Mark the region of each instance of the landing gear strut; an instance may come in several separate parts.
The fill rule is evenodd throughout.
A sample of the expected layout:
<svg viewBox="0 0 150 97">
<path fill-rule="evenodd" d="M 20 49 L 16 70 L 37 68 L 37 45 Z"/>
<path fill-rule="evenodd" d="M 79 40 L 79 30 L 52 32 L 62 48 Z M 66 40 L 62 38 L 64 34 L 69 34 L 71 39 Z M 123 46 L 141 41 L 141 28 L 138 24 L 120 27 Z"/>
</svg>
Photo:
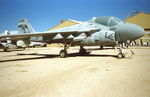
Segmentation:
<svg viewBox="0 0 150 97">
<path fill-rule="evenodd" d="M 103 46 L 100 46 L 100 49 L 103 49 Z"/>
<path fill-rule="evenodd" d="M 4 52 L 7 52 L 7 48 L 4 48 Z"/>
<path fill-rule="evenodd" d="M 67 57 L 67 52 L 66 48 L 67 50 L 67 46 L 68 45 L 64 44 L 64 49 L 60 51 L 59 56 L 61 58 L 63 58 Z"/>
<path fill-rule="evenodd" d="M 83 48 L 83 46 L 80 46 L 79 54 L 83 55 L 86 54 L 86 49 Z"/>
</svg>

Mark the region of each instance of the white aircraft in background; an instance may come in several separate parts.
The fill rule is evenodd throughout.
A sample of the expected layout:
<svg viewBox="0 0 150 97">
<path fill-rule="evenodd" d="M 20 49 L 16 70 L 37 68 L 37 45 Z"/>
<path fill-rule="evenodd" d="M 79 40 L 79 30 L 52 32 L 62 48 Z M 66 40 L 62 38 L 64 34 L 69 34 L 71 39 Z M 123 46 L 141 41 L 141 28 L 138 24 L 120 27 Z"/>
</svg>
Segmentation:
<svg viewBox="0 0 150 97">
<path fill-rule="evenodd" d="M 8 49 L 19 49 L 17 48 L 25 49 L 27 47 L 31 47 L 29 46 L 33 47 L 38 46 L 45 47 L 46 44 L 41 42 L 31 42 L 30 43 L 29 38 L 18 38 L 20 39 L 16 38 L 1 38 L 0 41 L 0 48 L 3 49 L 5 50 L 3 51 L 8 51 Z M 25 33 L 29 33 L 34 31 L 34 30 L 28 22 L 27 21 L 27 25 L 26 26 L 31 29 L 27 29 L 24 27 L 19 26 L 22 25 L 22 21 L 21 19 L 18 25 L 18 31 L 13 31 L 5 30 L 0 36 L 7 35 L 11 35 Z"/>
<path fill-rule="evenodd" d="M 21 48 L 25 49 L 26 45 L 26 43 L 22 40 L 13 40 L 10 38 L 4 38 L 0 39 L 0 48 L 3 49 L 5 50 L 3 51 L 7 51 L 9 49 L 14 49 Z M 9 35 L 16 34 L 19 32 L 17 31 L 13 31 L 5 30 L 4 33 L 0 34 L 3 35 Z"/>
<path fill-rule="evenodd" d="M 37 47 L 35 46 L 42 47 L 46 47 L 46 43 L 38 42 L 31 42 L 29 45 L 29 47 Z"/>
</svg>

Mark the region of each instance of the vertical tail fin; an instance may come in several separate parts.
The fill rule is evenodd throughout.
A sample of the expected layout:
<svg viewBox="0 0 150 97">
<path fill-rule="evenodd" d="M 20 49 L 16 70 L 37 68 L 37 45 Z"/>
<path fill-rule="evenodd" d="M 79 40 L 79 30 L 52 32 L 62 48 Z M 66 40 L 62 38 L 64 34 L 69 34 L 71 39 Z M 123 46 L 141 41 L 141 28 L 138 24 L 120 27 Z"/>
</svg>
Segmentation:
<svg viewBox="0 0 150 97">
<path fill-rule="evenodd" d="M 22 19 L 19 21 L 18 28 L 18 32 L 21 33 L 31 33 L 35 32 L 35 31 L 30 24 L 27 19 Z"/>
<path fill-rule="evenodd" d="M 6 35 L 10 35 L 10 31 L 8 30 L 4 30 L 4 34 Z M 11 38 L 7 37 L 9 38 L 6 38 L 7 43 L 12 43 Z"/>
</svg>

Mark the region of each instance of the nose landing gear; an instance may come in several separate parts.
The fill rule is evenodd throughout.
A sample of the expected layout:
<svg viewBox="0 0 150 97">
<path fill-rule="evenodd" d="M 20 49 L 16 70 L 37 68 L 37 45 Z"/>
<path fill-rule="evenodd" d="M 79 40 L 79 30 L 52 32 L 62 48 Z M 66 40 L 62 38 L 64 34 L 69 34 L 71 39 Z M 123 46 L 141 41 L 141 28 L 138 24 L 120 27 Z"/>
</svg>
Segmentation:
<svg viewBox="0 0 150 97">
<path fill-rule="evenodd" d="M 125 54 L 122 48 L 121 47 L 117 48 L 114 48 L 119 52 L 117 56 L 118 56 L 119 60 L 120 59 L 125 57 Z"/>
</svg>

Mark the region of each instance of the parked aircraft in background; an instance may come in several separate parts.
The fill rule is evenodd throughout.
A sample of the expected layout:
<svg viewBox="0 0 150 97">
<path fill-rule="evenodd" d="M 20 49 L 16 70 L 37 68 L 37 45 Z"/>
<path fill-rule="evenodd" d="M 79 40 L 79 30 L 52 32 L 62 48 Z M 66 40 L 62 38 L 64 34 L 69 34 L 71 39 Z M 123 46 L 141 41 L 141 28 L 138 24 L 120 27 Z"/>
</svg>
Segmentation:
<svg viewBox="0 0 150 97">
<path fill-rule="evenodd" d="M 27 47 L 38 47 L 36 46 L 41 47 L 46 47 L 46 43 L 38 42 L 30 42 L 24 43 L 27 41 L 23 40 L 25 41 L 21 40 L 13 40 L 10 38 L 2 38 L 4 39 L 0 39 L 0 49 L 4 49 L 4 51 L 8 51 L 8 49 L 25 49 Z M 1 34 L 6 35 L 12 35 L 18 33 L 18 31 L 11 31 L 5 30 L 4 33 Z"/>
<path fill-rule="evenodd" d="M 29 38 L 1 38 L 0 41 L 0 48 L 3 49 L 5 50 L 3 51 L 7 51 L 9 49 L 14 49 L 21 48 L 25 49 L 25 47 L 27 47 L 31 45 L 34 46 L 40 43 L 31 43 L 29 40 Z M 29 21 L 20 20 L 18 24 L 18 31 L 13 31 L 5 30 L 0 36 L 3 35 L 1 36 L 6 35 L 12 35 L 24 33 L 29 33 L 34 31 L 35 30 L 31 27 L 30 23 L 27 22 Z M 22 22 L 26 24 L 25 27 L 20 26 L 22 25 Z M 30 29 L 25 29 L 28 28 Z"/>
<path fill-rule="evenodd" d="M 29 45 L 29 47 L 46 47 L 46 43 L 38 42 L 31 42 Z"/>
<path fill-rule="evenodd" d="M 3 38 L 1 39 L 0 40 L 0 49 L 4 49 L 4 51 L 7 51 L 9 49 L 16 49 L 21 48 L 25 49 L 26 45 L 26 43 L 22 40 L 15 40 L 14 38 L 14 40 L 10 38 Z M 9 35 L 16 34 L 19 32 L 17 31 L 13 31 L 5 30 L 4 33 L 0 34 L 3 35 Z"/>
<path fill-rule="evenodd" d="M 144 35 L 144 29 L 141 27 L 137 25 L 125 22 L 117 18 L 117 17 L 106 16 L 104 17 L 94 18 L 88 21 L 75 25 L 58 29 L 49 31 L 39 32 L 35 32 L 31 26 L 32 25 L 29 25 L 26 19 L 22 19 L 20 24 L 19 27 L 21 29 L 25 32 L 23 33 L 22 33 L 11 35 L 1 35 L 0 38 L 22 39 L 29 39 L 29 41 L 41 42 L 50 43 L 60 43 L 64 44 L 64 49 L 60 51 L 60 57 L 64 58 L 65 57 L 67 56 L 67 45 L 75 45 L 80 46 L 79 54 L 84 54 L 86 53 L 86 49 L 82 48 L 85 46 L 114 46 L 119 43 L 127 42 L 128 41 L 132 41 L 141 37 Z M 120 48 L 118 56 L 120 57 L 124 57 L 124 54 Z"/>
</svg>

